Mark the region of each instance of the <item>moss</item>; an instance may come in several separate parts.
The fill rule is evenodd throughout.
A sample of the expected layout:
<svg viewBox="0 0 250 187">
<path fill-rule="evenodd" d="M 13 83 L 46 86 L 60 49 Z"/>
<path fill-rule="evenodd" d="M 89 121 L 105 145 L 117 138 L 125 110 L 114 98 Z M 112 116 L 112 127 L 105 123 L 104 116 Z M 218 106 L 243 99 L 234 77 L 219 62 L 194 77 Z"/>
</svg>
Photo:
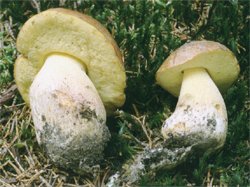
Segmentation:
<svg viewBox="0 0 250 187">
<path fill-rule="evenodd" d="M 232 0 L 226 1 L 170 1 L 166 3 L 160 0 L 152 1 L 93 1 L 89 0 L 73 2 L 69 0 L 63 1 L 52 1 L 40 0 L 37 7 L 42 11 L 54 7 L 63 7 L 83 12 L 99 20 L 112 34 L 121 50 L 124 57 L 127 77 L 126 102 L 122 109 L 128 117 L 124 118 L 120 115 L 108 118 L 108 124 L 112 134 L 112 141 L 106 151 L 105 159 L 102 163 L 101 173 L 96 177 L 87 177 L 76 175 L 71 172 L 65 173 L 55 167 L 48 166 L 49 160 L 41 154 L 41 150 L 36 141 L 33 124 L 29 117 L 29 112 L 18 94 L 7 103 L 0 107 L 1 139 L 3 143 L 2 150 L 8 147 L 17 157 L 25 171 L 21 176 L 9 165 L 4 165 L 5 161 L 16 163 L 9 153 L 1 155 L 1 165 L 0 178 L 5 179 L 13 186 L 44 185 L 44 179 L 54 185 L 90 185 L 97 186 L 101 183 L 99 179 L 104 179 L 102 174 L 106 172 L 105 167 L 109 170 L 108 176 L 121 169 L 121 165 L 133 158 L 137 152 L 143 150 L 142 145 L 148 144 L 148 140 L 141 127 L 140 120 L 145 119 L 145 125 L 153 142 L 153 146 L 163 139 L 160 134 L 161 124 L 174 110 L 177 99 L 159 87 L 155 82 L 155 72 L 170 53 L 187 41 L 205 39 L 219 42 L 231 49 L 238 59 L 241 69 L 240 77 L 224 95 L 228 114 L 228 131 L 226 143 L 221 151 L 210 157 L 197 157 L 189 158 L 185 164 L 172 171 L 163 171 L 156 173 L 145 172 L 147 174 L 138 185 L 145 186 L 205 186 L 209 178 L 212 185 L 245 186 L 249 184 L 249 73 L 249 2 Z M 5 1 L 0 1 L 2 25 L 0 35 L 1 46 L 0 53 L 0 91 L 5 90 L 5 85 L 13 82 L 13 64 L 16 58 L 15 39 L 20 28 L 26 20 L 38 11 L 35 5 L 29 1 Z M 28 144 L 27 149 L 17 149 L 14 145 L 19 141 Z M 30 152 L 35 164 L 30 169 L 30 162 L 25 159 L 30 158 Z M 34 181 L 32 177 L 38 172 L 42 171 L 40 176 Z M 27 181 L 33 181 L 31 185 Z M 16 180 L 15 176 L 20 176 Z"/>
</svg>

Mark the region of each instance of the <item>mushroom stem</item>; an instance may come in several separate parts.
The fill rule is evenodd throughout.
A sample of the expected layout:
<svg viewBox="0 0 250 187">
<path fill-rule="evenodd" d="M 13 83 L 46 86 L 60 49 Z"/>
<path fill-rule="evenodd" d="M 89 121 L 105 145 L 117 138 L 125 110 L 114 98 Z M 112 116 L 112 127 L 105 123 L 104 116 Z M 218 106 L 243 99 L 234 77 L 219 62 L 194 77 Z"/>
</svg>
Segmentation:
<svg viewBox="0 0 250 187">
<path fill-rule="evenodd" d="M 204 68 L 194 68 L 192 69 L 188 69 L 184 71 L 182 84 L 179 99 L 176 108 L 174 112 L 164 123 L 162 129 L 162 133 L 164 137 L 167 141 L 169 143 L 175 144 L 175 146 L 187 146 L 196 144 L 203 149 L 210 148 L 213 150 L 220 148 L 224 143 L 226 137 L 227 125 L 227 116 L 225 104 L 223 99 L 218 89 L 211 78 L 207 72 Z"/>
<path fill-rule="evenodd" d="M 86 167 L 96 164 L 101 158 L 102 153 L 105 144 L 108 140 L 110 136 L 108 129 L 105 124 L 106 120 L 106 111 L 96 89 L 91 81 L 86 74 L 84 68 L 78 60 L 71 57 L 58 54 L 51 54 L 46 60 L 43 66 L 36 76 L 30 88 L 30 103 L 32 115 L 34 121 L 38 143 L 42 142 L 45 149 L 48 153 L 53 161 L 62 165 L 63 167 L 72 166 L 86 171 Z"/>
</svg>

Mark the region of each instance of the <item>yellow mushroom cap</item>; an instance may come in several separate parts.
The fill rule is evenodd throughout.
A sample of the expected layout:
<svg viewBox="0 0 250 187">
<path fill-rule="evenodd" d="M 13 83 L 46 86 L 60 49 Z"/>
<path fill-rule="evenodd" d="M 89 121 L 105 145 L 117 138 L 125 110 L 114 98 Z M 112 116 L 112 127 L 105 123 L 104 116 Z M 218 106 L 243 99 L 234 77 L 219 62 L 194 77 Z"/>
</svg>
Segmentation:
<svg viewBox="0 0 250 187">
<path fill-rule="evenodd" d="M 126 77 L 122 59 L 119 49 L 109 32 L 97 21 L 90 17 L 74 11 L 60 8 L 50 9 L 32 17 L 25 23 L 20 32 L 17 39 L 17 49 L 21 54 L 19 58 L 17 58 L 15 65 L 14 74 L 17 86 L 25 102 L 29 104 L 29 89 L 36 75 L 43 65 L 47 57 L 53 53 L 62 53 L 73 57 L 79 60 L 86 69 L 86 72 L 96 88 L 108 113 L 110 113 L 124 104 L 125 98 L 124 90 L 126 86 Z"/>
<path fill-rule="evenodd" d="M 237 60 L 232 52 L 227 48 L 223 45 L 219 43 L 211 41 L 207 41 L 195 41 L 185 44 L 173 52 L 164 62 L 159 69 L 156 74 L 156 79 L 158 84 L 173 95 L 178 96 L 179 95 L 182 82 L 183 75 L 183 71 L 187 69 L 198 68 L 205 68 L 217 86 L 222 92 L 228 89 L 238 76 L 240 69 Z"/>
</svg>

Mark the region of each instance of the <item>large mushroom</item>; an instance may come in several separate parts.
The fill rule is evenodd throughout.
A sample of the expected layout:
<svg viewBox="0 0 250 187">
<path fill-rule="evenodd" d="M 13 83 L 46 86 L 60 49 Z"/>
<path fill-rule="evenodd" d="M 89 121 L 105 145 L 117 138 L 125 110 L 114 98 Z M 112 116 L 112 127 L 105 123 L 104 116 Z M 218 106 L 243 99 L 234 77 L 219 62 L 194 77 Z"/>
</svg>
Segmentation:
<svg viewBox="0 0 250 187">
<path fill-rule="evenodd" d="M 15 80 L 18 88 L 25 102 L 30 105 L 36 132 L 38 143 L 42 145 L 53 162 L 62 167 L 68 169 L 72 169 L 78 172 L 89 172 L 98 165 L 101 159 L 105 145 L 110 138 L 110 134 L 106 124 L 106 110 L 109 115 L 118 107 L 122 106 L 125 100 L 124 89 L 126 85 L 126 78 L 123 63 L 119 49 L 109 32 L 98 22 L 90 17 L 74 11 L 59 8 L 47 10 L 32 17 L 25 23 L 20 32 L 17 39 L 17 49 L 21 54 L 16 60 L 14 72 Z"/>
<path fill-rule="evenodd" d="M 167 143 L 177 147 L 185 147 L 195 145 L 199 148 L 212 152 L 222 147 L 226 139 L 227 127 L 228 122 L 226 108 L 223 98 L 220 93 L 226 91 L 236 79 L 239 73 L 239 66 L 235 57 L 229 49 L 219 43 L 210 41 L 193 41 L 182 46 L 170 55 L 164 62 L 157 72 L 156 79 L 158 84 L 175 96 L 179 96 L 178 102 L 175 110 L 171 116 L 164 122 L 162 129 L 162 133 Z"/>
</svg>

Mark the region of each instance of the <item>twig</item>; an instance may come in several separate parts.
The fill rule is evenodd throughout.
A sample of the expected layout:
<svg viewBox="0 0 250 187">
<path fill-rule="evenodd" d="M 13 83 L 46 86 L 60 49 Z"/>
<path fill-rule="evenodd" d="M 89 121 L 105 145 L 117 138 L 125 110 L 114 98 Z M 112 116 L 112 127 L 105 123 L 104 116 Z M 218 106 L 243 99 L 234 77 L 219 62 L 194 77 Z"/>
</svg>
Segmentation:
<svg viewBox="0 0 250 187">
<path fill-rule="evenodd" d="M 16 180 L 20 181 L 22 179 L 26 177 L 30 177 L 29 173 L 30 174 L 29 172 L 32 171 L 33 168 L 30 168 L 26 170 L 17 176 L 16 175 Z"/>
<path fill-rule="evenodd" d="M 39 13 L 41 12 L 40 5 L 40 1 L 35 0 L 31 0 L 31 4 L 35 9 L 36 7 L 37 13 Z"/>
<path fill-rule="evenodd" d="M 132 104 L 132 105 L 137 117 L 140 116 L 139 112 L 135 104 Z"/>
<path fill-rule="evenodd" d="M 210 179 L 211 175 L 210 172 L 210 168 L 207 173 L 207 180 L 206 178 L 207 187 L 210 187 L 210 181 L 211 183 Z"/>
<path fill-rule="evenodd" d="M 41 176 L 39 176 L 40 180 L 45 184 L 46 184 L 47 187 L 53 187 Z"/>
<path fill-rule="evenodd" d="M 145 134 L 149 142 L 149 147 L 152 148 L 152 141 L 150 136 L 149 135 L 145 125 L 145 117 L 144 115 L 141 123 L 140 123 Z"/>
<path fill-rule="evenodd" d="M 35 163 L 28 148 L 26 141 L 25 143 L 25 147 L 28 154 L 28 158 L 25 154 L 25 158 L 26 157 L 28 162 L 30 166 L 34 166 L 35 164 Z"/>
<path fill-rule="evenodd" d="M 10 185 L 1 179 L 0 178 L 0 183 L 3 183 L 1 184 L 7 187 L 12 187 L 12 185 Z"/>
<path fill-rule="evenodd" d="M 8 160 L 6 166 L 8 164 L 12 166 L 15 170 L 18 175 L 19 175 L 23 172 L 16 166 L 15 167 L 15 163 L 14 165 L 10 160 Z M 5 164 L 4 163 L 4 165 L 5 165 Z"/>
<path fill-rule="evenodd" d="M 10 86 L 4 93 L 0 95 L 0 106 L 2 105 L 7 101 L 11 99 L 15 96 L 15 93 L 17 89 L 17 86 L 14 84 Z"/>
<path fill-rule="evenodd" d="M 29 186 L 31 185 L 33 181 L 37 179 L 41 174 L 45 172 L 45 171 L 42 170 L 38 172 L 36 170 L 36 174 L 34 175 L 27 181 L 26 185 Z"/>
<path fill-rule="evenodd" d="M 10 150 L 11 149 L 7 149 L 11 156 L 14 160 L 18 166 L 21 171 L 24 172 L 25 171 L 21 165 L 18 161 Z"/>
</svg>

